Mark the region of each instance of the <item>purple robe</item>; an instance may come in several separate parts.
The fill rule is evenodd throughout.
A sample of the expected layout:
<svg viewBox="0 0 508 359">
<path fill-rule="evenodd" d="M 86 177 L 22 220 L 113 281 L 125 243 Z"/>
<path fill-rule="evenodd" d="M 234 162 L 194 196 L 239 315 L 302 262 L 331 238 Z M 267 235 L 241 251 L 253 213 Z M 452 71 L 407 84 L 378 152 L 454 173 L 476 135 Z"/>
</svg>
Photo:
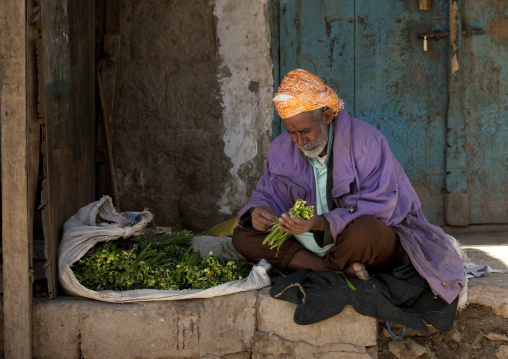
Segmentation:
<svg viewBox="0 0 508 359">
<path fill-rule="evenodd" d="M 327 222 L 328 237 L 334 240 L 352 220 L 362 216 L 372 216 L 381 220 L 394 229 L 398 235 L 401 245 L 408 254 L 413 264 L 422 277 L 426 279 L 434 293 L 450 303 L 454 300 L 465 283 L 463 262 L 443 230 L 427 221 L 422 211 L 419 199 L 404 171 L 393 155 L 385 138 L 380 132 L 368 124 L 349 115 L 346 111 L 342 110 L 335 119 L 331 179 L 327 185 L 332 211 L 321 214 Z M 307 205 L 316 205 L 316 193 L 314 175 L 311 164 L 292 140 L 288 133 L 284 132 L 272 141 L 269 151 L 265 171 L 252 193 L 251 201 L 240 210 L 239 219 L 253 207 L 263 206 L 272 207 L 278 216 L 290 209 L 298 198 L 307 201 Z"/>
</svg>

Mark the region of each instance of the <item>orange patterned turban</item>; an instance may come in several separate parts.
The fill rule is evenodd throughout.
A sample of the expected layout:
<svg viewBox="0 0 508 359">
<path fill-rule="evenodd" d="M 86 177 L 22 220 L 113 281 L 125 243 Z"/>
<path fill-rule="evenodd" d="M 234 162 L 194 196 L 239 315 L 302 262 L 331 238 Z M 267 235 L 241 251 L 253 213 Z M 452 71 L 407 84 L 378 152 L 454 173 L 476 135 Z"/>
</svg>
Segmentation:
<svg viewBox="0 0 508 359">
<path fill-rule="evenodd" d="M 288 73 L 283 79 L 273 100 L 276 109 L 280 117 L 283 119 L 291 117 L 303 112 L 306 112 L 325 107 L 333 109 L 335 117 L 344 107 L 343 100 L 339 98 L 332 88 L 327 85 L 317 76 L 303 69 L 297 69 Z"/>
</svg>

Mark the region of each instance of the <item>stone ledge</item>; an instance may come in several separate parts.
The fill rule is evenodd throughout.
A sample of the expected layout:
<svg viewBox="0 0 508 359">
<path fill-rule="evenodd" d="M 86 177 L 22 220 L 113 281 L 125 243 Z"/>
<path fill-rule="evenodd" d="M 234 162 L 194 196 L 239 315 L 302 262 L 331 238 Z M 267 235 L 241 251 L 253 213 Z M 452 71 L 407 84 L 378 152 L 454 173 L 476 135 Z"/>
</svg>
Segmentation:
<svg viewBox="0 0 508 359">
<path fill-rule="evenodd" d="M 349 306 L 340 314 L 323 322 L 301 327 L 293 322 L 294 304 L 270 298 L 268 288 L 208 299 L 181 300 L 177 301 L 116 304 L 71 297 L 59 297 L 55 300 L 38 302 L 34 306 L 33 329 L 33 359 L 76 359 L 82 356 L 88 359 L 121 358 L 126 359 L 185 358 L 225 358 L 229 359 L 275 357 L 308 358 L 318 354 L 320 358 L 350 358 L 367 359 L 376 357 L 377 321 L 358 314 Z"/>
<path fill-rule="evenodd" d="M 478 304 L 483 306 L 492 308 L 494 313 L 508 319 L 508 274 L 504 273 L 492 273 L 483 277 L 468 279 L 468 291 L 467 304 Z"/>
<path fill-rule="evenodd" d="M 311 345 L 316 346 L 338 343 L 346 343 L 361 347 L 375 346 L 377 334 L 376 327 L 376 319 L 361 315 L 354 310 L 352 306 L 348 306 L 338 315 L 315 324 L 309 325 L 299 325 L 295 324 L 293 318 L 296 305 L 288 302 L 274 299 L 269 295 L 269 288 L 265 288 L 260 291 L 258 308 L 257 313 L 257 331 L 268 333 L 284 338 L 284 340 L 294 342 L 305 342 Z"/>
</svg>

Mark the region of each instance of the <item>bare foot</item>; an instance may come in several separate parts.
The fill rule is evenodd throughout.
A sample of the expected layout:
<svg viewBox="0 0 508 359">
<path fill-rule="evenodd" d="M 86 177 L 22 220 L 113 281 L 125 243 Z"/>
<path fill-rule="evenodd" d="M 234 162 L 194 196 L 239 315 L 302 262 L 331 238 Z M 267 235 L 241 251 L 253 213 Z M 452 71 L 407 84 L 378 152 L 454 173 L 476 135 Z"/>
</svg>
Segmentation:
<svg viewBox="0 0 508 359">
<path fill-rule="evenodd" d="M 363 280 L 367 280 L 369 279 L 369 275 L 367 270 L 366 269 L 365 265 L 359 262 L 355 262 L 348 266 L 344 271 L 345 274 L 351 277 L 356 278 Z"/>
</svg>

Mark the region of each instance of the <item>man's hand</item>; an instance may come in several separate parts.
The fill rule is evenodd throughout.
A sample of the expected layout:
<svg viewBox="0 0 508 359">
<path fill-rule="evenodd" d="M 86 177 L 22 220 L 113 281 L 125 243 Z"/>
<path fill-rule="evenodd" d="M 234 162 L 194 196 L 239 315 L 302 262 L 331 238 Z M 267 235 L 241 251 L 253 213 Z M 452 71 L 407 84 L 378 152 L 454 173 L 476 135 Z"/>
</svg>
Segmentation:
<svg viewBox="0 0 508 359">
<path fill-rule="evenodd" d="M 252 225 L 256 230 L 264 232 L 270 230 L 272 226 L 274 221 L 277 219 L 274 210 L 270 207 L 257 206 L 259 207 L 255 207 L 251 214 L 252 220 Z"/>
<path fill-rule="evenodd" d="M 293 215 L 289 215 L 285 213 L 278 219 L 281 223 L 279 228 L 289 233 L 294 234 L 301 234 L 307 232 L 311 230 L 325 231 L 325 225 L 324 221 L 322 217 L 317 215 L 313 215 L 310 219 L 307 220 L 299 218 Z"/>
</svg>

